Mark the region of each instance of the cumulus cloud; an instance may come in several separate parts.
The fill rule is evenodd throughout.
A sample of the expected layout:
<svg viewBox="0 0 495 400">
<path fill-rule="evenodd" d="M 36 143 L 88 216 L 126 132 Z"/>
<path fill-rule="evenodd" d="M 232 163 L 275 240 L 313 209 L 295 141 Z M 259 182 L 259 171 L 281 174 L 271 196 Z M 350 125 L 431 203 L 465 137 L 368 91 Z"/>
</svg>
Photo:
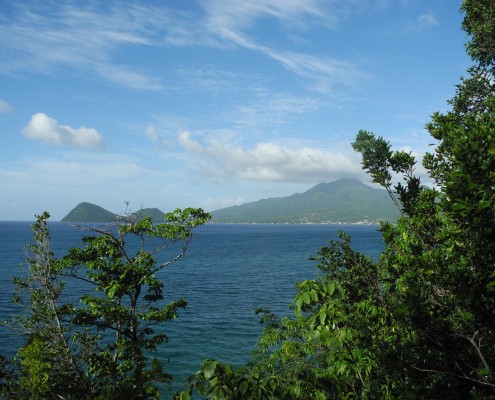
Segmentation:
<svg viewBox="0 0 495 400">
<path fill-rule="evenodd" d="M 27 137 L 33 139 L 40 140 L 48 144 L 59 145 L 78 147 L 93 149 L 103 149 L 105 146 L 101 136 L 94 128 L 85 128 L 87 127 L 74 128 L 64 125 L 60 125 L 57 120 L 49 117 L 43 113 L 37 113 L 32 116 L 28 125 L 23 129 L 22 133 Z"/>
<path fill-rule="evenodd" d="M 14 110 L 12 106 L 9 103 L 2 99 L 0 99 L 0 113 L 8 113 L 13 111 Z"/>
<path fill-rule="evenodd" d="M 219 180 L 237 177 L 249 180 L 301 183 L 310 183 L 333 180 L 342 177 L 359 177 L 361 173 L 359 162 L 351 152 L 347 154 L 314 147 L 303 147 L 295 149 L 275 143 L 261 142 L 248 149 L 216 139 L 210 139 L 205 145 L 193 138 L 191 133 L 183 130 L 178 136 L 178 142 L 187 151 L 202 156 L 204 163 L 198 168 L 205 179 Z"/>
</svg>

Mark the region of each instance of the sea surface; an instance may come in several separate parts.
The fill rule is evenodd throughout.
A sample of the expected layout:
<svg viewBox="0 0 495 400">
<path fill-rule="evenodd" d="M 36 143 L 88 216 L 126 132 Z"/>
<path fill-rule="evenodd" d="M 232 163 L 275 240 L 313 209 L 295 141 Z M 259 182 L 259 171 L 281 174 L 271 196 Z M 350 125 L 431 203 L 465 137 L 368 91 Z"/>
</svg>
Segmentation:
<svg viewBox="0 0 495 400">
<path fill-rule="evenodd" d="M 289 305 L 295 293 L 295 282 L 315 277 L 315 262 L 307 260 L 331 239 L 336 239 L 339 229 L 351 235 L 354 248 L 376 259 L 382 250 L 381 235 L 376 225 L 286 224 L 208 224 L 195 230 L 193 239 L 186 253 L 180 260 L 158 273 L 165 285 L 164 290 L 167 302 L 184 297 L 189 301 L 187 308 L 181 311 L 178 319 L 163 323 L 162 328 L 169 338 L 169 342 L 162 345 L 157 355 L 164 361 L 164 369 L 175 377 L 174 389 L 179 389 L 187 377 L 199 370 L 202 359 L 210 358 L 237 365 L 247 362 L 262 329 L 254 310 L 259 307 L 265 307 L 282 315 L 290 315 Z M 0 222 L 0 321 L 8 320 L 12 314 L 22 311 L 11 302 L 13 290 L 12 278 L 26 272 L 21 266 L 26 260 L 26 245 L 32 242 L 32 233 L 29 222 Z M 51 242 L 56 256 L 62 257 L 69 248 L 81 245 L 81 238 L 87 234 L 66 223 L 50 222 Z M 0 354 L 12 356 L 23 343 L 23 337 L 6 327 L 0 325 Z M 77 297 L 80 291 L 79 287 L 69 287 L 69 296 Z"/>
</svg>

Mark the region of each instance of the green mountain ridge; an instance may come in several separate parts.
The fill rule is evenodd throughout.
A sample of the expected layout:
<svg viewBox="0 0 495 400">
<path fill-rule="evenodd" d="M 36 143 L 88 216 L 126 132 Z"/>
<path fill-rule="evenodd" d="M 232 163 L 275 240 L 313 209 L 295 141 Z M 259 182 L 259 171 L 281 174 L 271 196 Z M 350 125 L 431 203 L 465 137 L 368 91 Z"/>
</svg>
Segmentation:
<svg viewBox="0 0 495 400">
<path fill-rule="evenodd" d="M 320 183 L 303 193 L 298 193 L 285 197 L 263 199 L 256 201 L 212 211 L 212 222 L 221 223 L 376 223 L 381 220 L 395 221 L 399 217 L 399 212 L 385 190 L 372 188 L 355 179 L 343 179 L 329 183 Z M 115 221 L 118 215 L 92 203 L 83 202 L 79 204 L 63 218 L 61 222 L 108 222 Z M 165 214 L 157 208 L 146 208 L 134 213 L 140 218 L 150 216 L 154 222 L 164 221 Z"/>
<path fill-rule="evenodd" d="M 65 216 L 60 222 L 109 222 L 115 220 L 116 214 L 112 213 L 109 211 L 97 205 L 91 203 L 85 202 L 80 203 Z"/>
<path fill-rule="evenodd" d="M 60 222 L 111 222 L 117 220 L 118 214 L 113 213 L 97 205 L 86 202 L 80 203 L 65 216 Z M 138 218 L 151 217 L 154 222 L 163 221 L 165 217 L 165 214 L 157 208 L 144 208 L 134 213 Z"/>
<path fill-rule="evenodd" d="M 356 179 L 342 179 L 334 182 L 318 184 L 304 193 L 298 193 L 285 197 L 263 199 L 241 205 L 224 208 L 212 212 L 212 222 L 233 223 L 376 223 L 381 220 L 395 221 L 399 217 L 399 212 L 385 190 L 372 188 Z"/>
</svg>

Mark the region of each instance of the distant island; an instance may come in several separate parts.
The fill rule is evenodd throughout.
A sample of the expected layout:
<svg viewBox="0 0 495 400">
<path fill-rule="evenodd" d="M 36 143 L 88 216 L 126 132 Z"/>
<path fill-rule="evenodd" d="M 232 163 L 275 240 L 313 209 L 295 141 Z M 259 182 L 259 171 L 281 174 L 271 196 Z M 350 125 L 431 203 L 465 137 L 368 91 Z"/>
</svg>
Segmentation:
<svg viewBox="0 0 495 400">
<path fill-rule="evenodd" d="M 107 210 L 97 205 L 86 202 L 80 203 L 65 216 L 61 221 L 64 222 L 109 222 L 117 220 L 118 215 Z M 151 217 L 154 222 L 158 222 L 163 221 L 165 217 L 165 213 L 156 208 L 145 208 L 133 213 L 138 218 Z"/>
<path fill-rule="evenodd" d="M 355 179 L 342 179 L 329 183 L 320 183 L 303 193 L 298 193 L 284 197 L 263 199 L 238 206 L 234 206 L 212 211 L 212 222 L 221 223 L 340 223 L 369 224 L 376 223 L 383 220 L 394 221 L 399 217 L 399 212 L 385 190 L 372 188 Z M 92 203 L 83 202 L 79 204 L 63 218 L 61 222 L 109 222 L 114 221 L 118 215 Z M 150 216 L 154 222 L 162 222 L 166 214 L 156 208 L 145 208 L 136 213 L 141 217 Z"/>
</svg>

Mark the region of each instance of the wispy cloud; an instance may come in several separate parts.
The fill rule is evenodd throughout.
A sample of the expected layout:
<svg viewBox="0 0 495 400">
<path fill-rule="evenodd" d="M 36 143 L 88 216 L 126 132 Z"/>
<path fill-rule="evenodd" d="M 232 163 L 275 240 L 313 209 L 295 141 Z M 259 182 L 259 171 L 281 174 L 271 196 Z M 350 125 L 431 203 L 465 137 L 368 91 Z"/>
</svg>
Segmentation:
<svg viewBox="0 0 495 400">
<path fill-rule="evenodd" d="M 300 76 L 311 79 L 317 82 L 315 88 L 322 91 L 328 91 L 332 84 L 355 84 L 364 75 L 352 63 L 325 56 L 318 56 L 295 51 L 282 50 L 273 38 L 267 37 L 262 40 L 257 38 L 256 29 L 258 23 L 271 18 L 285 33 L 310 29 L 317 25 L 324 26 L 329 29 L 335 26 L 342 15 L 348 13 L 357 2 L 352 0 L 348 1 L 327 1 L 309 0 L 305 1 L 291 0 L 266 0 L 254 2 L 248 2 L 241 0 L 230 1 L 227 8 L 222 0 L 206 0 L 202 2 L 206 12 L 205 25 L 208 31 L 222 41 L 260 53 L 280 63 L 287 69 Z M 264 44 L 267 42 L 275 43 L 270 45 Z"/>
<path fill-rule="evenodd" d="M 254 93 L 250 99 L 234 106 L 223 118 L 240 129 L 257 127 L 265 131 L 265 136 L 268 129 L 284 125 L 305 114 L 309 114 L 318 110 L 324 106 L 324 102 L 320 99 L 316 97 L 306 96 L 298 96 L 291 93 L 272 93 L 268 91 L 260 90 Z"/>
<path fill-rule="evenodd" d="M 202 8 L 191 7 L 188 11 L 137 3 L 102 5 L 50 1 L 26 3 L 13 3 L 8 12 L 0 12 L 0 47 L 9 52 L 9 57 L 0 61 L 0 72 L 14 74 L 23 72 L 36 73 L 55 73 L 63 68 L 71 67 L 78 71 L 88 71 L 95 76 L 112 83 L 139 90 L 162 90 L 169 85 L 158 75 L 151 75 L 148 68 L 137 60 L 125 64 L 116 61 L 118 52 L 129 46 L 191 46 L 229 48 L 241 47 L 263 55 L 277 62 L 290 71 L 315 82 L 314 87 L 325 92 L 334 84 L 354 84 L 362 78 L 360 70 L 349 61 L 339 60 L 328 55 L 318 55 L 306 53 L 295 46 L 291 50 L 290 40 L 314 28 L 334 29 L 341 19 L 360 4 L 358 0 L 337 1 L 307 0 L 260 0 L 252 3 L 241 0 L 233 0 L 226 3 L 222 0 L 204 0 L 199 2 Z M 272 20 L 273 36 L 264 31 L 261 36 L 259 26 L 268 19 Z"/>
<path fill-rule="evenodd" d="M 0 99 L 0 113 L 9 113 L 14 111 L 14 108 L 6 101 L 2 99 Z"/>
<path fill-rule="evenodd" d="M 435 15 L 430 11 L 426 13 L 419 16 L 417 20 L 419 29 L 424 29 L 439 25 L 438 24 L 438 21 Z"/>
<path fill-rule="evenodd" d="M 73 207 L 82 201 L 93 202 L 115 212 L 120 212 L 124 207 L 124 201 L 129 200 L 135 210 L 144 202 L 148 206 L 160 206 L 157 196 L 164 198 L 161 192 L 165 179 L 153 169 L 145 166 L 136 158 L 120 154 L 77 152 L 62 152 L 43 156 L 20 159 L 13 164 L 6 165 L 0 168 L 0 182 L 9 182 L 9 185 L 0 185 L 0 196 L 3 206 L 14 205 L 22 199 L 22 209 L 31 211 L 17 216 L 12 209 L 12 218 L 29 218 L 46 210 L 50 211 L 55 220 L 60 219 Z"/>
<path fill-rule="evenodd" d="M 352 63 L 324 56 L 316 56 L 309 54 L 283 51 L 281 52 L 270 50 L 265 53 L 278 61 L 286 68 L 291 71 L 314 82 L 313 88 L 321 92 L 327 92 L 336 84 L 340 84 L 348 86 L 356 86 L 366 75 L 353 65 Z"/>
<path fill-rule="evenodd" d="M 169 16 L 164 8 L 160 9 L 127 3 L 125 7 L 115 8 L 94 9 L 89 2 L 83 7 L 77 7 L 75 3 L 48 2 L 12 3 L 9 15 L 0 13 L 0 46 L 9 51 L 10 57 L 0 62 L 0 72 L 13 74 L 21 72 L 42 73 L 53 73 L 66 66 L 85 69 L 109 81 L 135 89 L 152 90 L 159 90 L 163 87 L 158 80 L 128 66 L 118 64 L 112 61 L 113 54 L 120 48 L 127 46 L 149 46 L 155 43 L 160 27 L 167 24 Z"/>
<path fill-rule="evenodd" d="M 332 106 L 333 97 L 314 93 L 298 94 L 288 91 L 279 92 L 270 87 L 267 77 L 256 74 L 235 73 L 215 68 L 210 65 L 202 69 L 181 69 L 176 71 L 182 84 L 180 88 L 181 93 L 192 93 L 196 96 L 205 94 L 209 100 L 216 98 L 229 98 L 224 104 L 211 101 L 214 105 L 213 110 L 206 104 L 202 106 L 202 112 L 208 113 L 209 126 L 202 125 L 202 118 L 191 119 L 186 117 L 180 119 L 169 114 L 160 115 L 154 114 L 156 132 L 159 136 L 168 135 L 172 132 L 175 139 L 175 134 L 186 126 L 190 129 L 205 131 L 223 129 L 236 131 L 233 135 L 240 137 L 244 137 L 263 132 L 264 136 L 283 125 L 293 122 L 301 117 L 318 111 L 323 108 Z"/>
<path fill-rule="evenodd" d="M 336 1 L 324 2 L 317 0 L 308 0 L 304 1 L 294 0 L 262 0 L 254 2 L 248 2 L 241 0 L 233 0 L 228 2 L 228 8 L 223 0 L 205 0 L 201 2 L 207 14 L 207 24 L 211 31 L 216 32 L 219 36 L 234 40 L 238 40 L 242 45 L 242 36 L 236 36 L 247 29 L 252 28 L 256 21 L 263 18 L 273 18 L 281 24 L 302 29 L 306 28 L 311 22 L 321 24 L 334 25 L 336 21 L 336 16 L 328 12 L 324 8 L 324 4 L 336 4 Z"/>
<path fill-rule="evenodd" d="M 54 119 L 49 117 L 43 113 L 35 113 L 28 124 L 22 131 L 25 136 L 33 139 L 40 140 L 48 144 L 69 146 L 93 149 L 103 149 L 105 145 L 100 134 L 93 128 L 79 127 L 81 128 L 74 128 L 65 125 L 61 125 Z"/>
<path fill-rule="evenodd" d="M 69 152 L 23 160 L 19 160 L 18 164 L 4 169 L 0 172 L 0 176 L 14 182 L 20 187 L 28 183 L 35 185 L 45 186 L 47 190 L 70 191 L 76 188 L 89 188 L 107 184 L 117 184 L 133 178 L 137 178 L 150 173 L 150 169 L 143 166 L 133 157 L 117 154 L 108 154 Z M 121 201 L 125 200 L 124 196 Z"/>
<path fill-rule="evenodd" d="M 158 135 L 156 134 L 154 125 L 148 125 L 146 129 L 146 136 L 153 144 L 157 144 L 157 143 L 159 139 Z"/>
<path fill-rule="evenodd" d="M 200 68 L 177 69 L 175 73 L 186 82 L 188 86 L 180 90 L 192 90 L 195 92 L 202 92 L 214 95 L 220 94 L 222 92 L 234 92 L 245 91 L 247 86 L 251 87 L 258 85 L 257 80 L 260 78 L 254 74 L 248 74 L 236 73 L 229 71 L 216 68 L 210 64 Z"/>
<path fill-rule="evenodd" d="M 211 139 L 204 144 L 193 138 L 192 133 L 183 130 L 178 136 L 178 143 L 187 151 L 202 156 L 204 163 L 198 166 L 198 171 L 206 180 L 217 181 L 238 177 L 249 180 L 301 183 L 312 183 L 331 180 L 346 176 L 360 176 L 361 170 L 359 163 L 352 152 L 332 151 L 320 148 L 308 147 L 291 148 L 276 143 L 264 142 L 257 143 L 253 148 L 246 148 L 216 139 Z"/>
<path fill-rule="evenodd" d="M 408 32 L 423 31 L 434 27 L 439 25 L 438 19 L 432 11 L 427 11 L 416 18 L 416 20 L 407 22 L 404 28 L 404 32 Z"/>
</svg>

